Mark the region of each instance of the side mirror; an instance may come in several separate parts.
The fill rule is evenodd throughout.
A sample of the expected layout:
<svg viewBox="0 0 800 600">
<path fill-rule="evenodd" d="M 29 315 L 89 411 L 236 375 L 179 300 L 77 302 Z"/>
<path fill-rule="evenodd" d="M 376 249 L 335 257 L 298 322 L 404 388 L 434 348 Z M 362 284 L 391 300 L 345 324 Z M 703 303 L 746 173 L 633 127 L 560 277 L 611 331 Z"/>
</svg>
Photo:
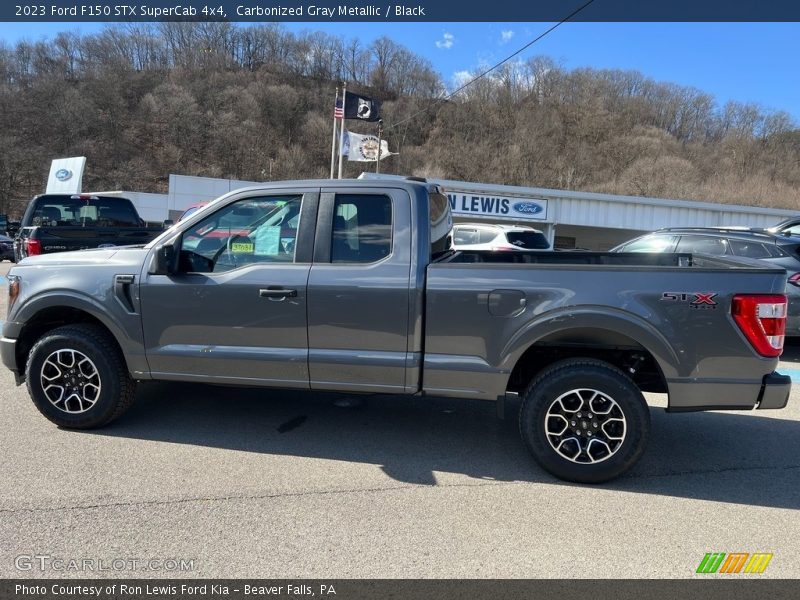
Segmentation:
<svg viewBox="0 0 800 600">
<path fill-rule="evenodd" d="M 173 224 L 174 226 L 174 220 L 170 219 L 166 219 L 168 220 L 164 220 L 163 224 L 163 228 L 166 229 L 170 228 Z"/>
<path fill-rule="evenodd" d="M 156 247 L 152 255 L 151 261 L 148 273 L 154 275 L 169 275 L 175 271 L 176 257 L 177 255 L 175 241 L 171 241 L 160 246 Z"/>
</svg>

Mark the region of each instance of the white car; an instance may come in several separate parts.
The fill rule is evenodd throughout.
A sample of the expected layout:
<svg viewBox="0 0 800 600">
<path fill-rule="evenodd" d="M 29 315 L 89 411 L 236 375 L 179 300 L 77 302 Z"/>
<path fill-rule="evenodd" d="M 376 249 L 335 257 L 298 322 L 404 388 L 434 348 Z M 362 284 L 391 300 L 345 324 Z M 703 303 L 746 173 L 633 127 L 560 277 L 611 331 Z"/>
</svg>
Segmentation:
<svg viewBox="0 0 800 600">
<path fill-rule="evenodd" d="M 544 234 L 539 230 L 527 226 L 484 224 L 458 223 L 453 226 L 453 245 L 456 250 L 523 251 L 539 251 L 551 249 L 549 242 Z"/>
</svg>

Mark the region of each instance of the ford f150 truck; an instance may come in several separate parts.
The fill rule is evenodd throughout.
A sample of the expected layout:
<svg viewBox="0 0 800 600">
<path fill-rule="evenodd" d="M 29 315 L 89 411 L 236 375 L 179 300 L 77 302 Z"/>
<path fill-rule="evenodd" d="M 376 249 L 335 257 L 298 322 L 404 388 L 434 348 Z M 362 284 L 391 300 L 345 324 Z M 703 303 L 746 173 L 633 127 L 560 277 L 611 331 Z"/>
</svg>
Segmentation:
<svg viewBox="0 0 800 600">
<path fill-rule="evenodd" d="M 651 421 L 642 391 L 668 393 L 668 411 L 783 408 L 787 403 L 791 380 L 774 372 L 782 349 L 786 309 L 784 269 L 726 258 L 684 254 L 534 253 L 452 251 L 449 201 L 438 187 L 417 180 L 276 182 L 229 193 L 144 246 L 93 250 L 27 258 L 9 273 L 9 311 L 0 347 L 4 364 L 26 385 L 36 408 L 58 426 L 80 429 L 103 426 L 121 415 L 132 403 L 137 380 L 164 380 L 319 390 L 474 398 L 497 402 L 500 413 L 508 398 L 520 397 L 519 424 L 523 440 L 540 466 L 559 477 L 578 482 L 602 482 L 631 469 L 645 449 Z"/>
<path fill-rule="evenodd" d="M 101 247 L 120 246 L 147 243 L 163 232 L 164 227 L 146 227 L 131 201 L 123 197 L 88 194 L 45 194 L 34 197 L 27 207 L 15 240 L 15 256 L 18 261 L 27 256 Z"/>
</svg>

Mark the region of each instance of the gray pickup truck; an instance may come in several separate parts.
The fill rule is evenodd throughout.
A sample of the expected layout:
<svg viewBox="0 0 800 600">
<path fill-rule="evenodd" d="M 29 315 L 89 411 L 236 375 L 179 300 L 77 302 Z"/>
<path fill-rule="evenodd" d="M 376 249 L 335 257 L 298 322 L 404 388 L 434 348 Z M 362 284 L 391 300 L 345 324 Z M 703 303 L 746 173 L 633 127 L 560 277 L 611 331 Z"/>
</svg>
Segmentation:
<svg viewBox="0 0 800 600">
<path fill-rule="evenodd" d="M 384 181 L 305 181 L 274 183 L 226 194 L 144 246 L 102 249 L 26 258 L 9 273 L 9 312 L 0 346 L 3 361 L 27 387 L 37 409 L 58 426 L 80 429 L 103 426 L 121 415 L 133 402 L 137 380 L 163 380 L 348 392 L 462 397 L 496 402 L 501 415 L 507 399 L 520 397 L 519 423 L 523 440 L 540 466 L 558 477 L 579 482 L 602 482 L 629 470 L 644 453 L 651 421 L 642 391 L 668 393 L 668 411 L 783 408 L 790 393 L 790 379 L 774 372 L 782 349 L 786 309 L 784 270 L 720 257 L 665 254 L 455 252 L 451 247 L 452 221 L 448 199 L 438 187 L 412 179 Z"/>
</svg>

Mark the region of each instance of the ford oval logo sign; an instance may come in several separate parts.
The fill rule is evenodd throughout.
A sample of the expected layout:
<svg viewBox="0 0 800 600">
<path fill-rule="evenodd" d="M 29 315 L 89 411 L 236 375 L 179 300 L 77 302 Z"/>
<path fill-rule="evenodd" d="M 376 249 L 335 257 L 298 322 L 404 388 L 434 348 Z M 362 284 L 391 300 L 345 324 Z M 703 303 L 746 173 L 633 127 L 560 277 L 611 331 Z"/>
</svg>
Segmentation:
<svg viewBox="0 0 800 600">
<path fill-rule="evenodd" d="M 56 179 L 63 182 L 69 180 L 73 174 L 71 170 L 63 168 L 56 171 L 55 176 Z"/>
<path fill-rule="evenodd" d="M 513 209 L 517 212 L 523 214 L 528 214 L 532 215 L 541 213 L 543 209 L 539 204 L 532 202 L 518 202 L 513 205 Z"/>
</svg>

